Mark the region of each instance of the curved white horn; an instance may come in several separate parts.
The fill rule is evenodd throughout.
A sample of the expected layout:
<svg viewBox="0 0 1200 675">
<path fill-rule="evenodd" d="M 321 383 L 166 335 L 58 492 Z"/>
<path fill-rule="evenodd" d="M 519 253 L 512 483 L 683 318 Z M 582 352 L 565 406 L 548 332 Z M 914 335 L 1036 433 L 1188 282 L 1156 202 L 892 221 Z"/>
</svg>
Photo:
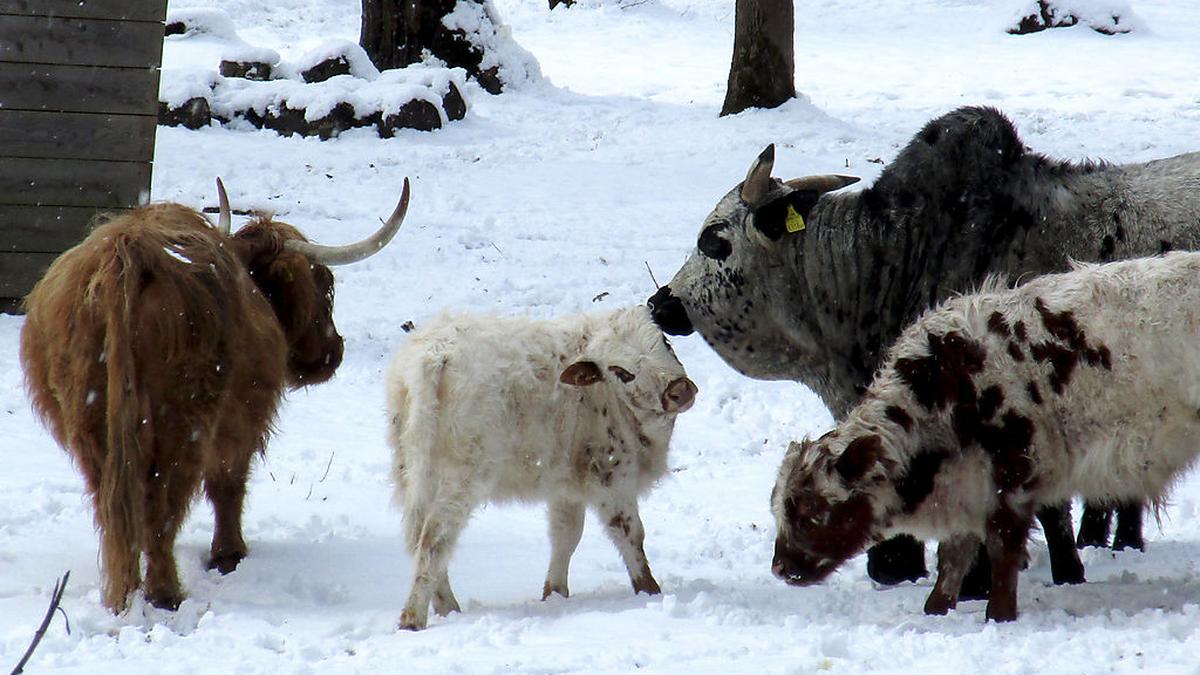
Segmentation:
<svg viewBox="0 0 1200 675">
<path fill-rule="evenodd" d="M 331 266 L 349 264 L 366 258 L 382 249 L 393 237 L 402 223 L 409 205 L 410 187 L 407 176 L 404 180 L 402 196 L 394 211 L 381 228 L 371 236 L 357 243 L 340 246 L 327 246 L 299 240 L 290 240 L 284 243 L 285 248 L 305 255 L 310 261 Z"/>
<path fill-rule="evenodd" d="M 216 177 L 216 182 L 219 205 L 218 228 L 221 232 L 227 236 L 231 234 L 231 213 L 227 194 L 220 177 Z"/>
<path fill-rule="evenodd" d="M 752 205 L 756 205 L 767 195 L 771 187 L 771 173 L 774 161 L 774 144 L 770 144 L 760 154 L 750 168 L 742 185 L 741 196 L 742 200 Z"/>
<path fill-rule="evenodd" d="M 816 175 L 793 179 L 785 181 L 785 185 L 798 190 L 811 190 L 821 193 L 837 190 L 860 181 L 859 177 L 831 174 L 826 175 Z"/>
</svg>

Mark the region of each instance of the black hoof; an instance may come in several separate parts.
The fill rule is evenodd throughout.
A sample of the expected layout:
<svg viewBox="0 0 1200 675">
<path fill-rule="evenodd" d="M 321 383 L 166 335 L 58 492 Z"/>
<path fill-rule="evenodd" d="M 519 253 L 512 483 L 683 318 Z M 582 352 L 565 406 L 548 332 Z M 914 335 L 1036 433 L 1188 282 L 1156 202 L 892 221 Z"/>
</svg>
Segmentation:
<svg viewBox="0 0 1200 675">
<path fill-rule="evenodd" d="M 226 553 L 214 555 L 208 563 L 208 570 L 216 569 L 220 574 L 225 575 L 235 571 L 239 564 L 245 557 L 245 553 L 236 552 L 234 553 Z"/>
</svg>

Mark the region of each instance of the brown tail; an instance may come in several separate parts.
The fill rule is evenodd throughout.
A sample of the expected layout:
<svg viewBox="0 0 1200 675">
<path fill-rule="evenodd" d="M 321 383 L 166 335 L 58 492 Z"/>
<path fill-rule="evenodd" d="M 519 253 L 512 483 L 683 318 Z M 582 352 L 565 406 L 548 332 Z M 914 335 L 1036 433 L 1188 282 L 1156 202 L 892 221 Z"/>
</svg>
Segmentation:
<svg viewBox="0 0 1200 675">
<path fill-rule="evenodd" d="M 140 390 L 131 345 L 131 306 L 135 298 L 140 274 L 128 264 L 127 251 L 119 245 L 111 274 L 101 273 L 96 277 L 113 286 L 105 289 L 91 288 L 106 313 L 104 355 L 107 367 L 106 400 L 107 451 L 101 471 L 96 502 L 97 521 L 101 531 L 101 563 L 103 571 L 103 603 L 115 613 L 124 611 L 130 594 L 140 586 L 140 556 L 144 543 L 145 475 L 148 469 L 139 438 L 139 431 L 150 409 Z"/>
</svg>

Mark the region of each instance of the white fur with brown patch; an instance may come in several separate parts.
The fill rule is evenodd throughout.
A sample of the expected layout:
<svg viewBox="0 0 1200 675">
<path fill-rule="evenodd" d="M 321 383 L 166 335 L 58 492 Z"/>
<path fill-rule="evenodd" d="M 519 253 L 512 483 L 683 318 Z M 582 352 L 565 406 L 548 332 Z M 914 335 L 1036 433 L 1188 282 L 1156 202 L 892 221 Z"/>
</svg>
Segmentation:
<svg viewBox="0 0 1200 675">
<path fill-rule="evenodd" d="M 1194 463 L 1200 442 L 1200 253 L 1178 253 L 1101 265 L 1077 265 L 1072 272 L 1043 276 L 1015 289 L 986 288 L 977 293 L 953 298 L 923 316 L 903 332 L 861 403 L 852 409 L 836 430 L 817 441 L 791 444 L 771 499 L 779 531 L 775 572 L 794 583 L 813 583 L 829 572 L 817 566 L 818 546 L 827 527 L 812 511 L 830 511 L 864 495 L 871 507 L 855 526 L 864 543 L 902 532 L 944 541 L 942 555 L 971 556 L 975 547 L 962 544 L 962 537 L 984 539 L 994 569 L 988 619 L 1016 619 L 1016 575 L 1035 509 L 1077 496 L 1099 501 L 1149 500 L 1160 505 L 1173 480 Z M 957 603 L 957 582 L 939 579 L 926 609 L 941 614 Z M 846 455 L 853 441 L 873 437 L 879 451 Z M 927 476 L 916 475 L 914 459 L 944 452 L 944 460 L 925 464 Z M 1003 395 L 999 404 L 985 411 L 980 394 L 991 387 Z M 898 407 L 912 419 L 907 429 L 887 410 Z M 945 569 L 965 569 L 968 561 L 944 560 Z M 1031 381 L 1039 386 L 1041 404 L 1028 392 Z M 788 509 L 805 517 L 787 518 Z"/>
</svg>

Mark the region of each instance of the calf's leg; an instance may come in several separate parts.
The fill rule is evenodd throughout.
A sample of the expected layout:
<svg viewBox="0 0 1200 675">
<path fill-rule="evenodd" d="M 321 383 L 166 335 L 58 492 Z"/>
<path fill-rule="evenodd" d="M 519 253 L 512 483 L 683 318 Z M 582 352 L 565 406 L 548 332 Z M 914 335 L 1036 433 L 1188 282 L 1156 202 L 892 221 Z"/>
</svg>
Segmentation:
<svg viewBox="0 0 1200 675">
<path fill-rule="evenodd" d="M 1144 509 L 1141 502 L 1131 502 L 1119 505 L 1117 509 L 1117 523 L 1112 546 L 1113 550 L 1123 550 L 1127 548 L 1133 548 L 1144 552 L 1144 542 L 1142 534 Z"/>
<path fill-rule="evenodd" d="M 460 534 L 469 517 L 472 506 L 465 494 L 454 494 L 436 501 L 423 509 L 424 516 L 414 554 L 414 576 L 411 590 L 398 622 L 398 627 L 407 630 L 419 630 L 427 627 L 429 604 L 436 598 L 435 610 L 440 614 L 454 611 L 458 606 L 449 585 L 447 570 L 449 558 Z"/>
<path fill-rule="evenodd" d="M 644 528 L 639 516 L 636 497 L 626 497 L 607 501 L 597 504 L 598 515 L 605 524 L 606 532 L 621 554 L 627 568 L 635 593 L 645 592 L 651 596 L 662 592 L 652 574 L 644 552 Z"/>
<path fill-rule="evenodd" d="M 1112 512 L 1107 506 L 1093 503 L 1087 502 L 1084 509 L 1076 542 L 1077 548 L 1092 547 L 1107 547 L 1109 538 L 1111 524 Z"/>
<path fill-rule="evenodd" d="M 583 503 L 563 500 L 549 504 L 549 517 L 551 548 L 551 558 L 543 590 L 543 600 L 548 598 L 553 592 L 565 597 L 569 597 L 568 578 L 568 571 L 570 560 L 580 540 L 584 523 L 585 508 Z"/>
<path fill-rule="evenodd" d="M 929 615 L 944 615 L 956 607 L 962 582 L 975 557 L 980 544 L 979 538 L 971 533 L 952 537 L 939 543 L 937 554 L 938 576 L 934 586 L 925 603 L 924 612 Z"/>
<path fill-rule="evenodd" d="M 991 590 L 986 611 L 986 619 L 1001 622 L 1014 621 L 1018 615 L 1017 600 L 1018 574 L 1025 556 L 1025 542 L 1034 517 L 1031 508 L 1010 506 L 1002 499 L 1001 505 L 989 518 L 985 540 L 992 570 Z"/>
<path fill-rule="evenodd" d="M 1085 582 L 1084 567 L 1075 544 L 1071 520 L 1070 501 L 1060 505 L 1043 507 L 1037 511 L 1037 518 L 1042 527 L 1049 552 L 1052 578 L 1055 585 L 1068 584 L 1079 584 Z"/>
</svg>

